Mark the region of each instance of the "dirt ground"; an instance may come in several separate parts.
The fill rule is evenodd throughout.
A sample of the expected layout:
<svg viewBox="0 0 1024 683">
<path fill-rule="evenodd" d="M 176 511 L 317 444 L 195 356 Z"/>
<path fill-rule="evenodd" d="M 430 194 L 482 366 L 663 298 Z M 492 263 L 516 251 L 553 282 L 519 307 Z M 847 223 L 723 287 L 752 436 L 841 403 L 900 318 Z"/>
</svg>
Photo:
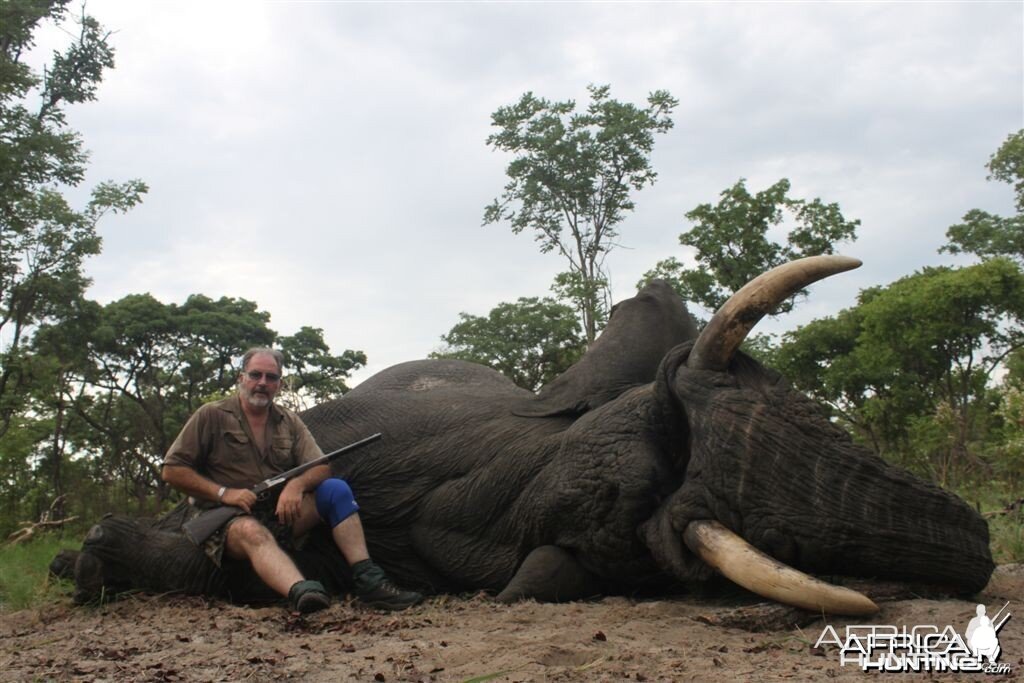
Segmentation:
<svg viewBox="0 0 1024 683">
<path fill-rule="evenodd" d="M 75 607 L 70 604 L 0 615 L 0 681 L 60 680 L 93 681 L 256 681 L 289 679 L 304 681 L 835 681 L 861 680 L 870 675 L 849 664 L 841 667 L 836 647 L 813 648 L 827 622 L 841 635 L 848 624 L 950 625 L 961 635 L 976 609 L 976 601 L 913 599 L 881 603 L 881 613 L 867 620 L 834 619 L 755 632 L 729 624 L 738 611 L 721 600 L 686 598 L 639 600 L 615 597 L 593 602 L 499 605 L 484 597 L 436 597 L 399 615 L 366 610 L 342 600 L 327 610 L 304 618 L 290 613 L 282 606 L 251 608 L 198 598 L 137 594 L 100 607 Z M 998 633 L 1003 652 L 997 661 L 1013 669 L 999 675 L 953 673 L 885 674 L 891 680 L 1024 680 L 1024 571 L 1018 569 L 1009 588 L 979 595 L 993 615 L 1009 598 L 1012 617 Z"/>
</svg>

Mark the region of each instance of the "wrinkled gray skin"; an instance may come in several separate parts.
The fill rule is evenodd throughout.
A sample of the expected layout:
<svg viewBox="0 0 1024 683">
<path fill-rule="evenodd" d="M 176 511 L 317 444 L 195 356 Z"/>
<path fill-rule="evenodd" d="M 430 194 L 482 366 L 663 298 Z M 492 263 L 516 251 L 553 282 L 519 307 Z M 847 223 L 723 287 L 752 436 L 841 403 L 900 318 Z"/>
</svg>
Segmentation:
<svg viewBox="0 0 1024 683">
<path fill-rule="evenodd" d="M 607 329 L 579 363 L 534 396 L 488 368 L 458 361 L 428 360 L 400 364 L 378 374 L 341 399 L 311 409 L 302 416 L 325 452 L 380 430 L 385 438 L 336 466 L 336 473 L 349 481 L 356 493 L 373 557 L 403 584 L 440 592 L 482 588 L 499 591 L 499 599 L 568 599 L 708 578 L 710 571 L 681 541 L 689 521 L 714 518 L 775 558 L 809 572 L 925 581 L 972 593 L 984 586 L 992 570 L 987 527 L 978 514 L 955 496 L 889 465 L 852 443 L 816 406 L 750 358 L 738 353 L 727 373 L 689 370 L 684 363 L 697 329 L 682 302 L 667 284 L 657 281 L 615 308 Z"/>
<path fill-rule="evenodd" d="M 349 481 L 356 494 L 372 555 L 400 584 L 436 592 L 490 589 L 502 599 L 565 600 L 612 592 L 669 590 L 712 573 L 682 542 L 683 530 L 693 520 L 718 520 L 759 549 L 805 572 L 929 582 L 966 594 L 982 589 L 993 569 L 985 521 L 960 499 L 871 455 L 825 418 L 818 407 L 750 358 L 738 353 L 725 373 L 690 369 L 684 364 L 697 331 L 681 300 L 666 283 L 656 282 L 616 307 L 605 331 L 579 363 L 534 396 L 486 367 L 458 361 L 428 360 L 399 364 L 369 379 L 341 399 L 315 407 L 301 415 L 325 452 L 380 431 L 384 438 L 336 464 L 336 473 Z M 222 576 L 180 534 L 158 530 L 175 526 L 167 518 L 149 531 L 129 521 L 110 519 L 94 527 L 75 572 L 83 602 L 109 586 L 231 594 L 236 600 L 255 597 L 251 575 Z M 346 576 L 325 577 L 328 567 L 343 566 L 328 542 L 298 560 L 306 571 L 343 590 Z"/>
</svg>

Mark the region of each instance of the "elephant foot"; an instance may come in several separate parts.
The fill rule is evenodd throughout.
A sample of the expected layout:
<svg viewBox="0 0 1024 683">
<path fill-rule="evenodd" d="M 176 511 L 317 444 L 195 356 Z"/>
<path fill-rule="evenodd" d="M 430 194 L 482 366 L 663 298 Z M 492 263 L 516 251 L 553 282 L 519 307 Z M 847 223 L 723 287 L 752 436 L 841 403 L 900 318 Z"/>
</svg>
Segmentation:
<svg viewBox="0 0 1024 683">
<path fill-rule="evenodd" d="M 540 546 L 530 552 L 512 579 L 496 598 L 498 602 L 509 603 L 525 599 L 533 599 L 549 602 L 560 602 L 586 598 L 601 594 L 602 585 L 599 578 L 587 570 L 567 551 L 558 546 Z"/>
</svg>

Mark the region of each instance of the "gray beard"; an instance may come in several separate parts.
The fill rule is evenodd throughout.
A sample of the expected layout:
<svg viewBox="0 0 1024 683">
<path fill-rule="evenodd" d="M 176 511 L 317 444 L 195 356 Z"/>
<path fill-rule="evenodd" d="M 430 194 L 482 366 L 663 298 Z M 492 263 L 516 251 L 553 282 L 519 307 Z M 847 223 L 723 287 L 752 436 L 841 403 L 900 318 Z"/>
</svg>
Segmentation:
<svg viewBox="0 0 1024 683">
<path fill-rule="evenodd" d="M 244 397 L 247 402 L 254 407 L 261 408 L 268 407 L 270 400 L 266 395 L 253 393 L 247 393 Z"/>
</svg>

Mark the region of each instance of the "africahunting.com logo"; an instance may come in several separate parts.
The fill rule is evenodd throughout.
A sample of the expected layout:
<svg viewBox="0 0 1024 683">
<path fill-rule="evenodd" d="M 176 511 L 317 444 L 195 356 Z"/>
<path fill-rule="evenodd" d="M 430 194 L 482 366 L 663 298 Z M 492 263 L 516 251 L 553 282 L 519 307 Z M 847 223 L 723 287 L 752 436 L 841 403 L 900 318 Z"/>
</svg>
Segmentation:
<svg viewBox="0 0 1024 683">
<path fill-rule="evenodd" d="M 865 625 L 845 626 L 845 637 L 841 637 L 831 625 L 825 627 L 814 648 L 831 645 L 839 649 L 841 666 L 854 665 L 865 671 L 894 672 L 953 672 L 1007 674 L 1012 672 L 1012 666 L 997 661 L 1001 651 L 998 634 L 1011 615 L 1007 610 L 1008 601 L 994 616 L 987 616 L 985 605 L 977 605 L 976 616 L 968 621 L 962 637 L 952 626 L 921 625 L 917 626 Z"/>
</svg>

